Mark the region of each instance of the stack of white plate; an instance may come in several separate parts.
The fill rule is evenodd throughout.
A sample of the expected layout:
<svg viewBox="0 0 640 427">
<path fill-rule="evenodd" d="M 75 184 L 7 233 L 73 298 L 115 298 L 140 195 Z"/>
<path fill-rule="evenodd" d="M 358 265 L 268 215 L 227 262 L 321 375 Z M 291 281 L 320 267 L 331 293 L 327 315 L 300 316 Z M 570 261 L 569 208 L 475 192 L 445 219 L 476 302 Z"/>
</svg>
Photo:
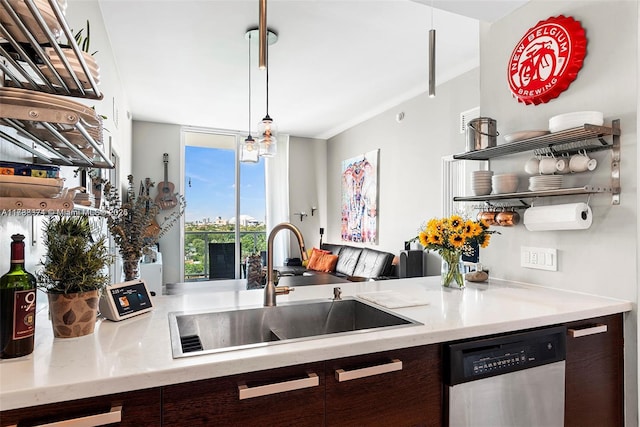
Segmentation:
<svg viewBox="0 0 640 427">
<path fill-rule="evenodd" d="M 512 193 L 516 191 L 518 187 L 518 176 L 515 174 L 499 174 L 492 177 L 492 182 L 493 192 L 496 194 Z"/>
<path fill-rule="evenodd" d="M 539 191 L 560 189 L 562 187 L 562 183 L 563 175 L 537 175 L 529 177 L 529 191 Z"/>
<path fill-rule="evenodd" d="M 581 127 L 585 124 L 590 124 L 600 126 L 604 125 L 603 112 L 593 111 L 580 111 L 570 113 L 562 114 L 554 116 L 549 119 L 549 130 L 552 132 L 556 132 L 577 127 Z"/>
<path fill-rule="evenodd" d="M 477 196 L 486 195 L 490 194 L 492 190 L 491 179 L 494 171 L 473 171 L 472 174 L 472 189 L 473 193 Z"/>
</svg>

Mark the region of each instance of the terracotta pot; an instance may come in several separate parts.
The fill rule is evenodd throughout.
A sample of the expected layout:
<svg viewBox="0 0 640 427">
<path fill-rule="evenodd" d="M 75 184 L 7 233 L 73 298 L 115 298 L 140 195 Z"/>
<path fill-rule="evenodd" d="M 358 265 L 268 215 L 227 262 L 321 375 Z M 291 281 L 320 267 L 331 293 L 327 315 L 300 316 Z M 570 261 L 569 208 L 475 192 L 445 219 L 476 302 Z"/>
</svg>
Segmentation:
<svg viewBox="0 0 640 427">
<path fill-rule="evenodd" d="M 49 309 L 55 338 L 67 338 L 76 337 L 93 334 L 97 317 L 97 313 L 99 298 L 99 292 L 95 290 L 80 293 L 64 294 L 48 293 Z"/>
</svg>

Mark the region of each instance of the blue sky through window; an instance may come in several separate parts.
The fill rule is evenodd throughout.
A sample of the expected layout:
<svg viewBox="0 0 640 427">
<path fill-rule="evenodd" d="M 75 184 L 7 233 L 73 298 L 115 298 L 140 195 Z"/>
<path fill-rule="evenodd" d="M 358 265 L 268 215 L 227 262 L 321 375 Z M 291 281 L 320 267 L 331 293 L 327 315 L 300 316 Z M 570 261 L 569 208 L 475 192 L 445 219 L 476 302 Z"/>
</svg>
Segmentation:
<svg viewBox="0 0 640 427">
<path fill-rule="evenodd" d="M 212 221 L 219 216 L 226 220 L 235 217 L 235 150 L 194 146 L 185 146 L 185 195 L 187 203 L 185 218 L 187 222 L 201 221 L 207 218 Z M 241 215 L 248 215 L 261 222 L 265 222 L 265 192 L 264 159 L 255 164 L 241 163 L 241 187 L 240 196 L 241 200 L 240 209 Z"/>
</svg>

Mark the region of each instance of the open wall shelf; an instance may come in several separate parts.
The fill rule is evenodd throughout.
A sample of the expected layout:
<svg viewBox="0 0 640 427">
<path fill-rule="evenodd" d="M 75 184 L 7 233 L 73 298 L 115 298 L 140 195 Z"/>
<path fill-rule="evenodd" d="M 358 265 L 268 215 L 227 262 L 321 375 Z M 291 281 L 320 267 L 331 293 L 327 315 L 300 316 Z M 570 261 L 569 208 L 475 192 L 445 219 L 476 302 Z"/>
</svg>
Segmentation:
<svg viewBox="0 0 640 427">
<path fill-rule="evenodd" d="M 612 205 L 618 205 L 620 201 L 620 119 L 614 119 L 609 127 L 586 124 L 582 126 L 537 137 L 504 144 L 480 150 L 457 154 L 452 157 L 457 160 L 480 160 L 484 161 L 495 158 L 528 151 L 533 151 L 538 155 L 546 155 L 561 156 L 565 154 L 571 155 L 583 151 L 588 152 L 611 149 L 611 163 L 610 186 L 595 186 L 591 185 L 553 190 L 533 191 L 475 196 L 464 196 L 454 197 L 453 200 L 459 202 L 486 202 L 498 200 L 519 200 L 524 204 L 523 200 L 543 197 L 564 196 L 599 193 L 612 193 Z M 609 142 L 604 137 L 611 137 Z"/>
<path fill-rule="evenodd" d="M 617 128 L 614 124 L 610 127 L 585 124 L 581 127 L 566 130 L 524 140 L 503 144 L 480 150 L 457 154 L 452 157 L 458 160 L 488 160 L 493 158 L 535 150 L 541 155 L 550 154 L 556 155 L 569 154 L 574 154 L 581 150 L 594 151 L 612 148 L 612 143 L 607 142 L 603 137 L 610 135 L 620 136 L 619 119 Z"/>
</svg>

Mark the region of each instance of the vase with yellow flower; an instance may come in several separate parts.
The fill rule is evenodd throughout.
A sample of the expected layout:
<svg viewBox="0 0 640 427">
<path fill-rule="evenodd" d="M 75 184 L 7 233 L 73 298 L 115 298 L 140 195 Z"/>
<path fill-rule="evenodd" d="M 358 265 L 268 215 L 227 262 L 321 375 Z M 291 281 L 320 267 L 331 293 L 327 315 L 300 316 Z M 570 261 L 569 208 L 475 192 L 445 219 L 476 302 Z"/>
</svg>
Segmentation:
<svg viewBox="0 0 640 427">
<path fill-rule="evenodd" d="M 436 251 L 442 258 L 441 284 L 447 288 L 455 284 L 459 288 L 465 288 L 461 258 L 463 254 L 470 256 L 474 255 L 474 247 L 486 248 L 489 244 L 491 234 L 496 233 L 489 230 L 489 225 L 483 221 L 476 221 L 465 219 L 458 215 L 452 215 L 452 217 L 429 220 L 419 232 L 418 236 L 421 244 L 427 249 Z"/>
</svg>

